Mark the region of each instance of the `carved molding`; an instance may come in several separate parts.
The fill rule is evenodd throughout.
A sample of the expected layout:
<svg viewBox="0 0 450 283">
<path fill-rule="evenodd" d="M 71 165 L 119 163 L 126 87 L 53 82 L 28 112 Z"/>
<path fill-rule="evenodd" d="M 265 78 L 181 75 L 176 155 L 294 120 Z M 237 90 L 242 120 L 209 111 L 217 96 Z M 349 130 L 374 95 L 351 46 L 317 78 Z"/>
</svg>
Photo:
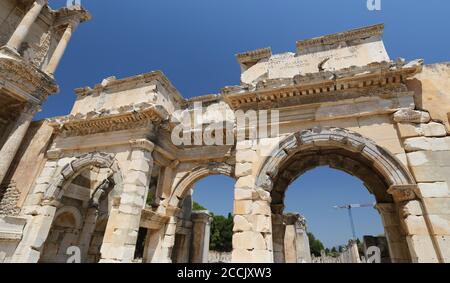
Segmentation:
<svg viewBox="0 0 450 283">
<path fill-rule="evenodd" d="M 384 29 L 384 24 L 372 25 L 374 26 L 365 27 L 348 31 L 319 37 L 300 41 L 297 41 L 296 45 L 299 52 L 303 49 L 319 46 L 335 44 L 341 42 L 349 41 L 366 38 L 374 36 L 382 36 Z"/>
<path fill-rule="evenodd" d="M 117 131 L 130 129 L 150 127 L 153 124 L 159 124 L 164 120 L 168 119 L 168 115 L 162 106 L 145 103 L 141 103 L 139 104 L 126 106 L 110 110 L 105 109 L 98 111 L 93 111 L 86 114 L 78 114 L 48 119 L 49 125 L 55 129 L 55 132 L 67 137 L 72 136 L 83 136 L 93 134 Z"/>
<path fill-rule="evenodd" d="M 406 78 L 414 75 L 422 70 L 423 63 L 419 61 L 413 64 L 404 65 L 403 63 L 389 62 L 373 63 L 363 67 L 352 67 L 332 72 L 321 72 L 312 74 L 298 75 L 292 78 L 270 79 L 260 81 L 255 85 L 244 84 L 237 86 L 229 86 L 222 89 L 221 93 L 226 101 L 232 109 L 236 109 L 248 107 L 253 107 L 257 104 L 259 108 L 271 108 L 274 103 L 280 103 L 289 100 L 307 99 L 314 96 L 314 104 L 319 96 L 324 95 L 329 98 L 334 94 L 339 95 L 345 93 L 354 93 L 360 96 L 365 96 L 368 92 L 372 95 L 379 95 L 407 90 L 403 83 Z"/>
<path fill-rule="evenodd" d="M 5 57 L 0 57 L 0 77 L 8 81 L 25 92 L 30 94 L 42 102 L 47 98 L 47 96 L 55 93 L 59 90 L 55 80 L 34 66 L 21 61 Z"/>
<path fill-rule="evenodd" d="M 283 165 L 287 161 L 299 151 L 323 147 L 341 149 L 361 155 L 361 157 L 373 163 L 373 168 L 383 176 L 388 184 L 399 185 L 411 185 L 415 184 L 414 179 L 407 169 L 393 156 L 381 147 L 377 146 L 375 142 L 349 130 L 331 127 L 316 127 L 311 129 L 298 132 L 289 136 L 282 141 L 274 152 L 265 160 L 256 180 L 256 185 L 268 191 L 272 191 L 274 178 L 280 174 L 279 170 Z"/>
</svg>

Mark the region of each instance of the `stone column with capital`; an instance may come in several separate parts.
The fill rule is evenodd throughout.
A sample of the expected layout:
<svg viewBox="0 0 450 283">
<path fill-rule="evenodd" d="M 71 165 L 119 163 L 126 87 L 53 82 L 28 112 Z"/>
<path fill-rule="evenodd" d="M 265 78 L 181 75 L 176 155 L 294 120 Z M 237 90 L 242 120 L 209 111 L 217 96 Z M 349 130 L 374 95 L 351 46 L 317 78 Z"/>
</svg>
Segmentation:
<svg viewBox="0 0 450 283">
<path fill-rule="evenodd" d="M 16 29 L 9 40 L 6 45 L 7 48 L 17 54 L 17 52 L 20 48 L 25 39 L 29 33 L 31 27 L 41 12 L 43 8 L 49 2 L 46 0 L 36 0 L 32 5 L 29 11 L 24 16 Z"/>
<path fill-rule="evenodd" d="M 192 217 L 193 227 L 192 229 L 191 260 L 192 263 L 208 263 L 209 248 L 210 238 L 210 227 L 212 219 L 209 212 L 205 211 L 198 211 L 192 213 Z"/>
<path fill-rule="evenodd" d="M 142 210 L 145 206 L 145 201 L 148 189 L 153 163 L 152 153 L 154 146 L 150 141 L 144 139 L 140 140 L 134 140 L 130 141 L 131 151 L 131 158 L 128 170 L 123 174 L 125 176 L 122 193 L 120 197 L 120 203 L 117 208 L 112 210 L 110 214 L 101 249 L 101 253 L 102 257 L 100 262 L 109 262 L 114 263 L 125 262 L 129 263 L 133 262 L 135 251 Z"/>
<path fill-rule="evenodd" d="M 5 142 L 0 150 L 0 184 L 1 184 L 6 175 L 11 164 L 19 148 L 32 120 L 34 116 L 40 109 L 38 105 L 28 104 L 24 109 L 15 123 L 10 133 Z"/>
<path fill-rule="evenodd" d="M 45 72 L 50 75 L 54 75 L 55 72 L 62 58 L 69 43 L 73 33 L 77 26 L 78 26 L 79 22 L 78 20 L 74 19 L 69 22 L 66 27 L 62 36 L 47 65 L 45 69 Z"/>
</svg>

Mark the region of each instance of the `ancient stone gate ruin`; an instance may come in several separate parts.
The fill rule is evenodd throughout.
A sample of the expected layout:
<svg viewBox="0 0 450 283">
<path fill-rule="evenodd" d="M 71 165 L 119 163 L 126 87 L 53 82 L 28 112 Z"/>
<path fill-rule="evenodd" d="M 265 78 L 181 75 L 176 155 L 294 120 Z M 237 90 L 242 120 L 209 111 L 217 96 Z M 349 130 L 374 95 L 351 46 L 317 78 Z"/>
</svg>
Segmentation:
<svg viewBox="0 0 450 283">
<path fill-rule="evenodd" d="M 98 85 L 75 90 L 77 98 L 70 115 L 31 123 L 36 109 L 57 89 L 53 74 L 75 25 L 90 18 L 82 7 L 52 11 L 44 1 L 23 1 L 1 0 L 0 22 L 7 22 L 0 34 L 5 39 L 0 54 L 0 100 L 3 106 L 0 110 L 0 182 L 2 186 L 0 209 L 0 262 L 66 262 L 68 247 L 80 247 L 82 262 L 134 262 L 140 252 L 144 262 L 203 262 L 207 254 L 209 214 L 192 212 L 191 192 L 197 181 L 207 176 L 221 174 L 235 179 L 234 197 L 233 262 L 296 262 L 307 256 L 302 248 L 294 249 L 301 239 L 293 240 L 300 218 L 284 213 L 284 195 L 290 183 L 307 171 L 319 166 L 328 166 L 347 172 L 364 181 L 368 191 L 375 196 L 393 262 L 450 262 L 450 74 L 450 64 L 423 65 L 423 61 L 390 60 L 382 40 L 383 24 L 296 42 L 296 52 L 273 54 L 269 48 L 237 54 L 242 72 L 240 85 L 224 87 L 219 94 L 184 99 L 162 72 L 156 71 L 124 79 L 108 78 Z M 188 137 L 183 144 L 173 143 L 173 134 L 184 114 L 191 117 L 201 102 L 201 123 L 177 133 Z M 254 122 L 254 113 L 268 113 L 277 119 L 269 121 L 265 132 L 276 129 L 276 135 L 260 135 L 263 125 Z M 197 143 L 210 124 L 214 125 L 213 144 Z M 32 60 L 19 50 L 24 42 L 31 46 Z M 236 113 L 245 113 L 245 127 L 237 127 Z M 143 235 L 145 245 L 137 249 L 138 235 Z M 9 27 L 21 26 L 20 32 Z"/>
</svg>

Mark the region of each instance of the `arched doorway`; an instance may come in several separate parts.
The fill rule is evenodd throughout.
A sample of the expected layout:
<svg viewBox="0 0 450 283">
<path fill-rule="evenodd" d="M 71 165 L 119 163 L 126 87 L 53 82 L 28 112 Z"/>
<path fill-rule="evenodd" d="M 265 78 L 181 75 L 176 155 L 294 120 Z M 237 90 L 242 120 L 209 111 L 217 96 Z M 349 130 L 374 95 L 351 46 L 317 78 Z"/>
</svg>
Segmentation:
<svg viewBox="0 0 450 283">
<path fill-rule="evenodd" d="M 225 163 L 211 163 L 206 165 L 193 168 L 176 183 L 173 188 L 171 197 L 168 202 L 171 206 L 167 210 L 177 211 L 170 225 L 176 226 L 176 228 L 171 228 L 166 226 L 166 230 L 174 230 L 174 234 L 165 234 L 163 240 L 163 245 L 173 241 L 173 245 L 169 254 L 171 262 L 184 263 L 190 262 L 197 263 L 208 262 L 209 246 L 211 234 L 211 228 L 213 216 L 208 206 L 209 202 L 195 202 L 197 193 L 196 190 L 199 185 L 203 187 L 198 193 L 206 190 L 211 191 L 219 189 L 218 183 L 214 181 L 218 178 L 227 178 L 227 183 L 229 183 L 229 207 L 233 206 L 233 189 L 234 175 L 234 167 Z M 226 218 L 232 221 L 232 217 L 224 216 Z M 219 202 L 227 202 L 223 198 Z M 148 238 L 152 238 L 151 233 Z M 233 228 L 231 223 L 230 228 Z M 214 202 L 210 203 L 214 205 Z"/>
<path fill-rule="evenodd" d="M 334 128 L 324 128 L 318 127 L 313 129 L 300 132 L 287 137 L 264 163 L 257 177 L 256 183 L 257 187 L 270 191 L 272 216 L 272 233 L 274 244 L 273 250 L 275 262 L 284 262 L 284 245 L 278 244 L 284 236 L 282 236 L 280 230 L 283 226 L 283 220 L 285 194 L 289 185 L 300 176 L 306 172 L 317 167 L 326 166 L 347 172 L 363 181 L 369 192 L 375 196 L 377 207 L 382 218 L 391 256 L 392 262 L 411 262 L 411 255 L 408 248 L 407 235 L 402 226 L 398 206 L 391 193 L 395 189 L 402 188 L 405 192 L 414 186 L 415 182 L 409 173 L 397 159 L 373 142 L 357 134 L 344 129 Z"/>
<path fill-rule="evenodd" d="M 299 214 L 303 219 L 303 226 L 287 227 L 284 244 L 286 251 L 293 251 L 286 256 L 285 262 L 337 263 L 344 262 L 348 259 L 340 256 L 347 253 L 350 241 L 355 240 L 358 251 L 357 257 L 350 260 L 358 260 L 365 255 L 367 248 L 374 246 L 380 249 L 380 261 L 389 263 L 389 252 L 385 244 L 384 229 L 380 216 L 374 205 L 376 201 L 374 196 L 368 191 L 361 180 L 345 172 L 325 166 L 320 166 L 306 172 L 289 185 L 285 194 L 284 205 L 284 213 Z M 355 229 L 353 229 L 349 218 L 349 212 L 346 205 L 351 205 L 351 214 Z M 371 250 L 367 253 L 372 256 Z M 309 244 L 309 248 L 304 244 Z"/>
<path fill-rule="evenodd" d="M 43 246 L 39 262 L 48 263 L 65 263 L 72 254 L 68 251 L 70 247 L 75 247 L 79 249 L 80 253 L 80 262 L 85 263 L 97 263 L 101 258 L 100 251 L 109 215 L 111 199 L 110 198 L 110 193 L 114 188 L 115 182 L 112 176 L 113 171 L 108 168 L 102 168 L 91 166 L 79 172 L 77 172 L 70 182 L 65 183 L 62 191 L 52 225 L 46 240 Z"/>
</svg>

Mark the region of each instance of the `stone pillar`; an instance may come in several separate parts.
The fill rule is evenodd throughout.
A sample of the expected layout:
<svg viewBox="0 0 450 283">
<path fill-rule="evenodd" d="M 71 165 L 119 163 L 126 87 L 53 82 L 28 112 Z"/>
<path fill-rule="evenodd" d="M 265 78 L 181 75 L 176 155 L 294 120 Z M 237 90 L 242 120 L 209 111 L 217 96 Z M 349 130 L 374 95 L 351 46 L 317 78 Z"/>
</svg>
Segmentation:
<svg viewBox="0 0 450 283">
<path fill-rule="evenodd" d="M 192 232 L 191 255 L 191 263 L 208 263 L 208 259 L 210 238 L 210 225 L 212 220 L 209 212 L 205 211 L 192 212 L 193 232 Z"/>
<path fill-rule="evenodd" d="M 400 219 L 398 209 L 394 203 L 379 203 L 375 206 L 380 214 L 381 218 L 384 228 L 385 234 L 388 244 L 389 252 L 392 263 L 411 263 L 411 258 L 408 246 L 406 239 L 406 234 L 403 229 L 400 225 Z"/>
<path fill-rule="evenodd" d="M 164 233 L 161 245 L 160 255 L 158 261 L 158 262 L 163 263 L 171 263 L 172 261 L 171 257 L 172 255 L 173 248 L 175 244 L 175 239 L 177 224 L 178 219 L 175 215 L 179 213 L 172 214 L 174 213 L 172 212 L 168 223 L 166 224 L 165 229 L 163 229 Z M 173 211 L 179 211 L 179 209 L 177 209 Z"/>
<path fill-rule="evenodd" d="M 272 263 L 274 260 L 273 250 L 272 227 L 271 197 L 269 191 L 262 188 L 256 187 L 256 180 L 254 167 L 257 167 L 260 157 L 250 141 L 238 141 L 236 148 L 236 170 L 235 174 L 237 179 L 235 186 L 234 203 L 234 215 L 233 242 L 232 263 Z"/>
<path fill-rule="evenodd" d="M 433 183 L 419 183 L 416 193 L 421 202 L 425 219 L 429 225 L 430 229 L 429 229 L 435 242 L 436 247 L 440 253 L 441 261 L 445 263 L 450 263 L 450 188 L 447 182 L 437 182 Z"/>
<path fill-rule="evenodd" d="M 417 185 L 406 185 L 402 186 L 391 186 L 388 191 L 388 193 L 392 194 L 398 208 L 401 227 L 406 234 L 406 238 L 411 256 L 412 262 L 417 263 L 437 263 L 441 261 L 440 259 L 439 250 L 428 225 L 428 220 L 424 214 L 422 204 L 417 198 L 415 191 L 417 189 Z"/>
<path fill-rule="evenodd" d="M 33 118 L 35 113 L 39 111 L 38 105 L 28 104 L 24 109 L 15 123 L 13 128 L 6 141 L 3 145 L 0 151 L 0 184 L 1 184 L 6 175 L 11 164 L 19 148 Z"/>
<path fill-rule="evenodd" d="M 81 253 L 81 261 L 82 263 L 86 263 L 87 259 L 88 259 L 89 249 L 92 237 L 95 231 L 96 226 L 98 217 L 98 213 L 96 208 L 90 208 L 87 213 L 87 214 L 84 219 L 84 223 L 81 232 L 80 236 L 79 245 Z"/>
<path fill-rule="evenodd" d="M 279 214 L 272 214 L 272 229 L 273 245 L 274 263 L 284 263 L 286 262 L 284 249 L 285 235 L 286 227 L 283 220 L 283 215 Z"/>
<path fill-rule="evenodd" d="M 296 242 L 297 258 L 297 262 L 300 263 L 310 263 L 312 262 L 310 249 L 309 240 L 307 233 L 306 220 L 302 217 L 300 217 L 295 224 L 296 232 Z"/>
<path fill-rule="evenodd" d="M 131 149 L 131 161 L 128 169 L 124 174 L 125 177 L 119 206 L 111 211 L 108 222 L 101 250 L 102 259 L 99 262 L 133 262 L 142 210 L 145 206 L 145 197 L 149 185 L 151 173 L 153 166 L 152 152 L 154 147 L 153 143 L 145 139 L 140 140 L 134 140 L 130 141 Z"/>
<path fill-rule="evenodd" d="M 296 232 L 295 225 L 293 224 L 287 224 L 285 227 L 284 249 L 285 261 L 287 263 L 297 263 L 297 257 L 296 236 Z"/>
<path fill-rule="evenodd" d="M 36 208 L 34 212 L 36 215 L 29 218 L 25 227 L 22 240 L 17 248 L 11 261 L 17 263 L 37 263 L 40 258 L 40 254 L 50 231 L 57 208 L 56 209 L 56 203 L 52 205 L 47 204 Z"/>
<path fill-rule="evenodd" d="M 71 21 L 67 26 L 55 50 L 54 51 L 50 60 L 46 67 L 45 71 L 47 74 L 54 75 L 55 72 L 64 54 L 70 40 L 73 32 L 79 23 L 78 21 Z"/>
<path fill-rule="evenodd" d="M 14 52 L 17 53 L 25 39 L 29 33 L 31 27 L 36 20 L 45 5 L 47 5 L 47 0 L 36 0 L 30 9 L 25 15 L 9 40 L 6 45 L 6 46 Z"/>
</svg>

